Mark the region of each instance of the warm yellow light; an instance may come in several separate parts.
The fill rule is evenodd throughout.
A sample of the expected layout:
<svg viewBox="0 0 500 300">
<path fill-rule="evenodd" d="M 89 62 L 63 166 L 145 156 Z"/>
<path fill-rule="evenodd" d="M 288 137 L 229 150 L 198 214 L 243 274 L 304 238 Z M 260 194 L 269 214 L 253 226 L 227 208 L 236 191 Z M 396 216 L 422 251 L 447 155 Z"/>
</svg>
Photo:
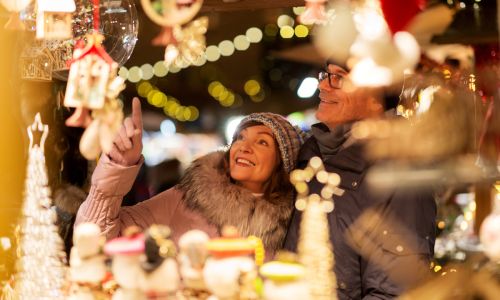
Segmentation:
<svg viewBox="0 0 500 300">
<path fill-rule="evenodd" d="M 220 104 L 225 107 L 229 107 L 233 105 L 234 101 L 234 96 L 230 97 L 227 97 L 223 100 L 225 101 L 220 101 Z"/>
<path fill-rule="evenodd" d="M 234 38 L 234 46 L 237 50 L 242 51 L 244 51 L 248 49 L 250 45 L 250 43 L 248 39 L 245 35 L 239 35 Z"/>
<path fill-rule="evenodd" d="M 254 96 L 258 94 L 260 92 L 261 88 L 261 87 L 258 81 L 254 80 L 248 80 L 244 85 L 244 91 L 250 96 Z"/>
<path fill-rule="evenodd" d="M 169 72 L 174 74 L 179 72 L 181 69 L 180 67 L 175 64 L 171 64 L 173 65 L 170 65 L 169 70 Z"/>
<path fill-rule="evenodd" d="M 221 54 L 219 49 L 217 46 L 213 45 L 206 47 L 205 53 L 207 61 L 212 61 L 210 62 L 216 61 L 219 59 Z"/>
<path fill-rule="evenodd" d="M 185 117 L 184 116 L 184 106 L 179 106 L 176 111 L 175 114 L 176 119 L 182 122 L 186 121 Z"/>
<path fill-rule="evenodd" d="M 473 219 L 473 212 L 469 211 L 468 211 L 464 213 L 464 216 L 465 220 L 470 221 Z"/>
<path fill-rule="evenodd" d="M 135 66 L 131 68 L 130 69 L 128 73 L 128 79 L 129 81 L 134 83 L 139 82 L 142 78 L 142 71 L 139 67 Z"/>
<path fill-rule="evenodd" d="M 211 96 L 214 97 L 214 89 L 216 86 L 223 85 L 218 81 L 215 81 L 211 82 L 208 86 L 208 91 Z"/>
<path fill-rule="evenodd" d="M 235 50 L 234 44 L 230 41 L 229 40 L 225 40 L 221 42 L 220 42 L 218 47 L 221 55 L 224 56 L 229 56 L 233 54 Z"/>
<path fill-rule="evenodd" d="M 437 225 L 439 229 L 444 229 L 446 224 L 444 221 L 439 221 Z"/>
<path fill-rule="evenodd" d="M 139 96 L 143 97 L 147 97 L 148 93 L 152 90 L 153 87 L 152 86 L 149 82 L 145 81 L 140 83 L 139 82 L 137 89 Z"/>
<path fill-rule="evenodd" d="M 308 36 L 309 32 L 309 30 L 307 26 L 300 24 L 295 27 L 295 35 L 300 38 L 303 38 Z"/>
<path fill-rule="evenodd" d="M 281 37 L 287 39 L 292 38 L 295 32 L 293 28 L 289 26 L 283 26 L 282 28 L 281 26 L 280 33 Z"/>
<path fill-rule="evenodd" d="M 143 64 L 141 67 L 142 74 L 142 78 L 143 80 L 147 80 L 151 79 L 154 75 L 153 70 L 153 66 L 149 64 Z"/>
<path fill-rule="evenodd" d="M 152 99 L 152 104 L 157 107 L 162 107 L 166 105 L 167 101 L 167 97 L 163 92 L 159 92 L 155 94 Z"/>
<path fill-rule="evenodd" d="M 305 10 L 305 6 L 301 6 L 297 7 L 293 7 L 293 10 L 294 14 L 298 16 L 302 14 Z"/>
<path fill-rule="evenodd" d="M 222 84 L 218 84 L 220 85 L 216 85 L 213 89 L 212 92 L 212 96 L 215 98 L 221 97 L 219 96 L 226 90 L 224 86 Z"/>
<path fill-rule="evenodd" d="M 193 65 L 197 66 L 201 66 L 205 64 L 207 60 L 205 54 L 201 55 L 193 62 Z"/>
<path fill-rule="evenodd" d="M 189 106 L 188 108 L 191 112 L 191 118 L 190 116 L 189 121 L 194 121 L 198 119 L 199 115 L 199 110 L 194 106 Z"/>
<path fill-rule="evenodd" d="M 165 64 L 164 61 L 159 61 L 154 64 L 153 69 L 154 75 L 158 77 L 163 77 L 167 75 L 168 73 L 168 69 Z"/>
<path fill-rule="evenodd" d="M 124 67 L 121 67 L 119 70 L 118 75 L 123 78 L 126 79 L 127 79 L 128 75 L 128 69 Z"/>
<path fill-rule="evenodd" d="M 277 23 L 278 27 L 282 28 L 282 27 L 286 26 L 290 26 L 290 27 L 294 25 L 294 19 L 287 15 L 280 15 L 277 19 Z"/>
<path fill-rule="evenodd" d="M 439 265 L 436 265 L 434 268 L 434 272 L 438 272 L 443 268 Z"/>
<path fill-rule="evenodd" d="M 191 118 L 191 111 L 188 107 L 184 107 L 183 112 L 183 116 L 184 120 L 189 121 Z"/>
<path fill-rule="evenodd" d="M 148 93 L 146 99 L 147 97 L 147 100 L 149 104 L 153 104 L 153 98 L 155 94 L 159 92 L 159 91 L 155 89 L 151 89 Z"/>
<path fill-rule="evenodd" d="M 251 28 L 250 28 L 246 31 L 246 35 L 250 43 L 257 43 L 261 41 L 263 36 L 263 35 L 262 31 L 259 28 L 253 27 Z"/>
</svg>

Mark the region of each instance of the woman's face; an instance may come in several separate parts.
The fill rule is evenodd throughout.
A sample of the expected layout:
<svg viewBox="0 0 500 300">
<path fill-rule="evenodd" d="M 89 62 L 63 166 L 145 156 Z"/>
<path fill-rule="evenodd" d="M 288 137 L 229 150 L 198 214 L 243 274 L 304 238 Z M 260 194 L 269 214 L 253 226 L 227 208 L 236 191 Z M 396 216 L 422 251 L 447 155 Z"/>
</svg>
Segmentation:
<svg viewBox="0 0 500 300">
<path fill-rule="evenodd" d="M 271 129 L 263 125 L 256 125 L 241 130 L 239 134 L 231 146 L 229 159 L 230 175 L 237 183 L 255 193 L 263 193 L 265 188 L 265 184 L 270 178 L 278 162 L 278 148 Z"/>
</svg>

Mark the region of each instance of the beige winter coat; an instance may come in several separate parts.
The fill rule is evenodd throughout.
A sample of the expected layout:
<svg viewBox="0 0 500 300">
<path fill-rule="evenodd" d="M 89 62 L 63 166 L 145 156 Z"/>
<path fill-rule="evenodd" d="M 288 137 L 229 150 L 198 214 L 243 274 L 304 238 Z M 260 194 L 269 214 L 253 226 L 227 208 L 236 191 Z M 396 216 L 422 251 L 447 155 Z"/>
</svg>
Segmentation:
<svg viewBox="0 0 500 300">
<path fill-rule="evenodd" d="M 176 243 L 180 236 L 187 231 L 193 229 L 203 230 L 211 237 L 219 236 L 223 225 L 235 225 L 242 236 L 254 235 L 261 238 L 267 251 L 272 252 L 281 248 L 293 207 L 291 193 L 271 201 L 255 196 L 249 191 L 238 186 L 231 182 L 226 165 L 223 160 L 224 152 L 214 152 L 194 161 L 188 169 L 178 185 L 134 206 L 121 207 L 122 198 L 130 190 L 139 170 L 142 160 L 137 166 L 125 167 L 112 163 L 106 155 L 102 157 L 92 177 L 92 186 L 88 197 L 78 211 L 75 226 L 83 222 L 93 222 L 99 225 L 108 239 L 121 235 L 127 226 L 136 225 L 143 229 L 153 224 L 161 224 L 169 226 L 173 232 L 173 238 Z"/>
</svg>

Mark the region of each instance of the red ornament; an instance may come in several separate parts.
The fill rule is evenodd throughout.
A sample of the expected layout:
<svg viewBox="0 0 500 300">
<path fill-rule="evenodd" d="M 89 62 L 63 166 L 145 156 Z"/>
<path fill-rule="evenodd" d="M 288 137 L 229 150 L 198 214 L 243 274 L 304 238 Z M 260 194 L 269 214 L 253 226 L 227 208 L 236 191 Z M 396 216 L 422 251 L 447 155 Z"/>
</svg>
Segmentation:
<svg viewBox="0 0 500 300">
<path fill-rule="evenodd" d="M 387 23 L 390 30 L 393 34 L 399 31 L 403 31 L 409 23 L 417 14 L 425 9 L 426 5 L 426 0 L 410 0 L 406 1 L 396 0 L 381 0 L 381 8 L 385 19 Z"/>
</svg>

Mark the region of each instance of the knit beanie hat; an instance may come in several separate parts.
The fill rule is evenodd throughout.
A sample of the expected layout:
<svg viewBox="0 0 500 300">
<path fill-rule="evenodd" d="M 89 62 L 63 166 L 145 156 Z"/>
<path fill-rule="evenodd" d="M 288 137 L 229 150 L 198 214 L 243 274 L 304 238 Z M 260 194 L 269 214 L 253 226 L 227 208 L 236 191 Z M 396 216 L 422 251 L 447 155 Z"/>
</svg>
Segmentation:
<svg viewBox="0 0 500 300">
<path fill-rule="evenodd" d="M 292 125 L 282 116 L 277 114 L 266 112 L 260 113 L 252 113 L 243 119 L 238 126 L 233 137 L 233 142 L 246 123 L 253 122 L 258 122 L 270 128 L 277 142 L 283 164 L 284 170 L 288 173 L 294 169 L 300 148 L 304 141 L 304 133 L 297 127 Z"/>
</svg>

